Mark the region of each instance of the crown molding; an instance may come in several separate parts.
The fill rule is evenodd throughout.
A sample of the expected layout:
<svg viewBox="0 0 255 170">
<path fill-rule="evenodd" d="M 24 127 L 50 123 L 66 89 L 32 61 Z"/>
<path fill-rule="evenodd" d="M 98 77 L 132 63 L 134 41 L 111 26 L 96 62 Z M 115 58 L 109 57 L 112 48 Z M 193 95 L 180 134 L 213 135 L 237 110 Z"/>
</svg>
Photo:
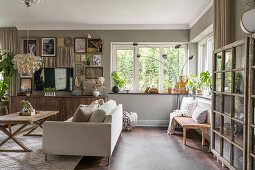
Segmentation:
<svg viewBox="0 0 255 170">
<path fill-rule="evenodd" d="M 62 25 L 46 24 L 21 24 L 15 26 L 19 29 L 17 30 L 168 30 L 185 29 L 189 29 L 188 24 L 86 24 L 72 25 L 70 24 L 66 25 L 60 24 Z"/>
<path fill-rule="evenodd" d="M 193 27 L 204 14 L 213 6 L 213 0 L 211 0 L 207 3 L 204 4 L 206 5 L 203 5 L 197 13 L 196 16 L 192 19 L 190 23 L 188 23 L 188 25 L 189 29 Z"/>
</svg>

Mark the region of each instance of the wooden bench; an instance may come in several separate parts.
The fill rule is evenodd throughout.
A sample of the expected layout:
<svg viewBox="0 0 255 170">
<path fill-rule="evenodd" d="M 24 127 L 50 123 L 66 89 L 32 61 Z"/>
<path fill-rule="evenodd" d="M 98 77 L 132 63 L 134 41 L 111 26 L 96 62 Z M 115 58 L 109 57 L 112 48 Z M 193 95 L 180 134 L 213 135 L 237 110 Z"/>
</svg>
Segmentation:
<svg viewBox="0 0 255 170">
<path fill-rule="evenodd" d="M 200 124 L 196 122 L 196 121 L 189 117 L 174 117 L 174 120 L 183 127 L 183 137 L 184 145 L 186 145 L 186 130 L 189 129 L 201 129 L 202 131 L 202 145 L 205 145 L 205 128 L 210 128 L 211 126 L 210 124 L 206 123 Z"/>
</svg>

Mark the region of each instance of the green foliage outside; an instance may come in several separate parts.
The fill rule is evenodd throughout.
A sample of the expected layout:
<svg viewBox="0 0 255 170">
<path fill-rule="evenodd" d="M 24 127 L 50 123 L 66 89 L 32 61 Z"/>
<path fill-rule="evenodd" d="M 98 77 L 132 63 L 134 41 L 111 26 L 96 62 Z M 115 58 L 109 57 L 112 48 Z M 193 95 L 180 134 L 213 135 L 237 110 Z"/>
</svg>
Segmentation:
<svg viewBox="0 0 255 170">
<path fill-rule="evenodd" d="M 14 57 L 14 53 L 11 52 L 6 50 L 0 50 L 0 71 L 2 75 L 3 78 L 0 81 L 0 100 L 2 101 L 6 101 L 8 96 L 7 93 L 9 88 L 10 80 L 10 79 L 15 73 L 14 64 L 13 66 L 12 60 Z"/>
<path fill-rule="evenodd" d="M 125 83 L 125 82 L 122 77 L 119 73 L 120 72 L 114 71 L 112 73 L 112 78 L 114 86 L 120 87 L 120 88 L 124 87 Z"/>
</svg>

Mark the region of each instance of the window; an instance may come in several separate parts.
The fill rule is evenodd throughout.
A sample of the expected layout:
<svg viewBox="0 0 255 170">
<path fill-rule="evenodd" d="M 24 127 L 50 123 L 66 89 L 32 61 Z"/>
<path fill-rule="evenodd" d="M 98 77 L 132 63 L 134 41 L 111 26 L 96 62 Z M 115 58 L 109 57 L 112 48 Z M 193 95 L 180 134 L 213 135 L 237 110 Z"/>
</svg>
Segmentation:
<svg viewBox="0 0 255 170">
<path fill-rule="evenodd" d="M 198 52 L 199 50 L 198 67 L 198 73 L 200 74 L 201 72 L 210 71 L 208 72 L 212 73 L 212 63 L 213 47 L 213 38 L 214 37 L 211 36 L 207 37 L 199 43 Z"/>
<path fill-rule="evenodd" d="M 160 92 L 166 91 L 169 87 L 174 87 L 175 79 L 175 75 L 178 75 L 178 72 L 184 74 L 186 73 L 182 69 L 183 65 L 187 58 L 186 51 L 186 45 L 182 45 L 179 49 L 175 49 L 175 44 L 157 44 L 149 43 L 143 44 L 139 43 L 140 45 L 134 47 L 131 43 L 127 43 L 123 44 L 113 43 L 112 46 L 112 71 L 118 71 L 126 82 L 124 89 L 128 89 L 135 92 L 140 92 L 144 91 L 147 87 L 152 85 L 150 84 L 155 84 Z M 167 54 L 167 59 L 162 59 L 162 54 Z M 138 53 L 143 57 L 137 58 Z M 179 64 L 179 70 L 177 69 Z"/>
</svg>

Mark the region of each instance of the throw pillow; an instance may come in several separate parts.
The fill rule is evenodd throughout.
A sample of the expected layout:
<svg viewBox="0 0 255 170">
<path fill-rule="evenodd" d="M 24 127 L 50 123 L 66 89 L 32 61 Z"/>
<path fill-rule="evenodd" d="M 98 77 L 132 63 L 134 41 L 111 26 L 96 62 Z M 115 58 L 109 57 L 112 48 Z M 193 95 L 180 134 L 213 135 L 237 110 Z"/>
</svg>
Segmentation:
<svg viewBox="0 0 255 170">
<path fill-rule="evenodd" d="M 188 117 L 192 117 L 193 112 L 197 105 L 197 103 L 193 98 L 185 97 L 184 97 L 182 101 L 181 107 L 180 110 L 183 115 Z"/>
<path fill-rule="evenodd" d="M 192 119 L 196 121 L 196 122 L 202 124 L 200 123 L 205 123 L 207 119 L 208 115 L 208 110 L 204 110 L 199 107 L 200 106 L 197 106 L 194 111 L 192 115 Z"/>
<path fill-rule="evenodd" d="M 96 107 L 91 108 L 91 107 L 84 105 L 80 105 L 75 112 L 73 118 L 72 117 L 72 122 L 88 122 L 89 119 L 92 113 L 96 108 Z"/>
<path fill-rule="evenodd" d="M 108 100 L 110 101 L 105 102 L 111 105 L 112 107 L 112 109 L 116 107 L 117 107 L 117 105 L 116 101 L 112 100 Z"/>
<path fill-rule="evenodd" d="M 94 111 L 93 112 L 89 120 L 89 122 L 103 122 L 106 116 L 106 115 L 110 114 L 113 109 L 112 105 L 108 103 L 104 103 L 104 104 Z"/>
</svg>

